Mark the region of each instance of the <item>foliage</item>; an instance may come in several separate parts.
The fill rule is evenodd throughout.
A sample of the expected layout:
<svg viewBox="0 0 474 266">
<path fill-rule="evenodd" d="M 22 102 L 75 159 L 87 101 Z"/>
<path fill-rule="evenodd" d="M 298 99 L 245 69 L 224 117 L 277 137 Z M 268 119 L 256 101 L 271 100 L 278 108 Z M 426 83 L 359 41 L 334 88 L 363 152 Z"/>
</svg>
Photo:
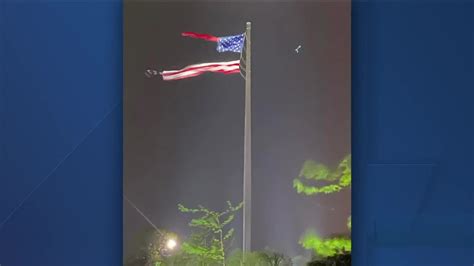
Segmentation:
<svg viewBox="0 0 474 266">
<path fill-rule="evenodd" d="M 227 265 L 230 266 L 267 266 L 265 262 L 258 252 L 249 252 L 243 253 L 242 251 L 238 250 L 236 251 L 235 251 L 228 257 L 227 261 Z"/>
<path fill-rule="evenodd" d="M 180 266 L 213 266 L 222 265 L 223 262 L 215 261 L 194 255 L 190 255 L 183 252 L 181 254 L 170 257 L 163 261 L 163 263 L 155 266 L 169 266 L 173 265 Z M 225 266 L 269 266 L 260 255 L 260 252 L 252 252 L 244 253 L 240 251 L 235 251 L 226 257 L 225 262 Z"/>
<path fill-rule="evenodd" d="M 303 166 L 298 177 L 294 179 L 293 186 L 297 192 L 297 193 L 309 196 L 321 194 L 329 194 L 341 191 L 343 189 L 351 187 L 352 176 L 351 167 L 351 155 L 349 154 L 341 161 L 336 169 L 332 170 L 328 167 L 314 161 L 306 161 Z M 340 237 L 325 239 L 321 238 L 315 232 L 308 232 L 300 241 L 300 243 L 304 248 L 312 250 L 318 255 L 322 257 L 328 257 L 351 251 L 351 239 L 347 237 Z M 311 185 L 303 183 L 302 179 L 314 181 L 318 184 L 316 185 Z M 351 229 L 351 216 L 349 216 L 347 220 L 347 226 L 350 231 Z"/>
<path fill-rule="evenodd" d="M 139 249 L 137 254 L 131 257 L 126 260 L 125 265 L 130 266 L 155 266 L 156 262 L 163 260 L 163 253 L 166 245 L 166 241 L 171 238 L 177 238 L 176 234 L 165 230 L 158 231 L 154 229 L 146 231 L 143 238 L 139 244 Z"/>
<path fill-rule="evenodd" d="M 313 261 L 309 263 L 308 262 L 308 266 L 350 266 L 351 264 L 351 254 L 347 253 L 343 254 L 341 254 L 333 256 L 318 260 Z"/>
<path fill-rule="evenodd" d="M 227 266 L 291 266 L 291 260 L 287 257 L 280 253 L 267 249 L 263 251 L 249 252 L 244 253 L 241 251 L 236 251 L 231 254 L 227 261 Z"/>
<path fill-rule="evenodd" d="M 243 202 L 234 207 L 231 202 L 227 201 L 227 210 L 221 212 L 210 210 L 200 205 L 194 209 L 187 208 L 180 204 L 178 206 L 179 210 L 184 213 L 189 213 L 197 215 L 199 216 L 193 219 L 189 222 L 189 226 L 195 228 L 196 230 L 188 240 L 181 245 L 181 249 L 183 253 L 207 264 L 204 265 L 211 265 L 215 264 L 226 265 L 226 253 L 229 245 L 233 237 L 234 229 L 232 228 L 228 229 L 226 228 L 233 220 L 236 213 L 243 207 Z"/>
<path fill-rule="evenodd" d="M 299 194 L 311 195 L 322 194 L 328 194 L 340 191 L 343 189 L 351 186 L 351 155 L 347 155 L 340 163 L 338 167 L 334 170 L 329 169 L 328 167 L 322 164 L 309 160 L 305 162 L 298 177 L 293 180 L 293 186 Z M 313 180 L 319 182 L 324 182 L 324 184 L 320 186 L 312 185 L 308 185 L 299 179 Z"/>
<path fill-rule="evenodd" d="M 291 259 L 287 257 L 283 254 L 269 249 L 267 249 L 259 253 L 261 258 L 270 266 L 291 266 Z"/>
<path fill-rule="evenodd" d="M 300 243 L 304 248 L 313 250 L 316 254 L 322 257 L 328 257 L 347 252 L 351 252 L 351 239 L 344 237 L 339 237 L 324 239 L 320 237 L 314 232 L 307 232 L 304 236 L 300 241 Z"/>
<path fill-rule="evenodd" d="M 164 257 L 161 261 L 157 262 L 155 266 L 206 266 L 215 265 L 210 261 L 194 255 L 189 255 L 182 251 L 179 251 L 179 252 L 168 257 Z"/>
</svg>

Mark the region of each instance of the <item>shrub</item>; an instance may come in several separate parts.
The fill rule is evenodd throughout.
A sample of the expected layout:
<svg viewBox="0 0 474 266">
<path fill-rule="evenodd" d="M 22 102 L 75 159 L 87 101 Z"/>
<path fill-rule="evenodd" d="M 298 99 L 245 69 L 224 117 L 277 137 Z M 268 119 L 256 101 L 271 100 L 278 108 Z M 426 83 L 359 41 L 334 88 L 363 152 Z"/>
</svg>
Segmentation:
<svg viewBox="0 0 474 266">
<path fill-rule="evenodd" d="M 308 266 L 350 266 L 351 264 L 351 254 L 347 253 L 345 254 L 341 254 L 333 256 L 318 260 L 314 260 L 314 261 L 308 263 Z"/>
</svg>

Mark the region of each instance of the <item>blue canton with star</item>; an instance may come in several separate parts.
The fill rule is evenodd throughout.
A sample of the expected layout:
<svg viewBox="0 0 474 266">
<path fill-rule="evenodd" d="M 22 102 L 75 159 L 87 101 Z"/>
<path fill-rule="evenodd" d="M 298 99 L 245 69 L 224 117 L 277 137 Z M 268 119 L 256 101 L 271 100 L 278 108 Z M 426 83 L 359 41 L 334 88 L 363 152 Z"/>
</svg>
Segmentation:
<svg viewBox="0 0 474 266">
<path fill-rule="evenodd" d="M 244 34 L 240 34 L 240 35 L 229 36 L 225 37 L 220 37 L 218 42 L 217 49 L 218 52 L 234 52 L 239 53 L 242 51 L 244 43 Z"/>
</svg>

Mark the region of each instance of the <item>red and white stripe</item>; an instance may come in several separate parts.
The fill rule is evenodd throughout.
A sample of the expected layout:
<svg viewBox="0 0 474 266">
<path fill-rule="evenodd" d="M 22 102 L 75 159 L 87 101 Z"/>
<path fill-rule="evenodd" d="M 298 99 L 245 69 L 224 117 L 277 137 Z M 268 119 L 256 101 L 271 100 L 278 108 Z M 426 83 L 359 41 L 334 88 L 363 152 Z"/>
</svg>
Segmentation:
<svg viewBox="0 0 474 266">
<path fill-rule="evenodd" d="M 214 36 L 209 34 L 203 34 L 192 32 L 183 32 L 181 35 L 185 37 L 189 37 L 193 38 L 206 40 L 208 41 L 217 42 L 219 41 L 219 37 Z"/>
<path fill-rule="evenodd" d="M 168 81 L 171 80 L 176 80 L 194 77 L 202 74 L 206 72 L 211 72 L 227 74 L 232 74 L 240 72 L 240 60 L 233 60 L 235 61 L 221 62 L 206 63 L 191 65 L 186 67 L 180 70 L 176 70 L 164 71 L 160 72 L 164 80 Z"/>
</svg>

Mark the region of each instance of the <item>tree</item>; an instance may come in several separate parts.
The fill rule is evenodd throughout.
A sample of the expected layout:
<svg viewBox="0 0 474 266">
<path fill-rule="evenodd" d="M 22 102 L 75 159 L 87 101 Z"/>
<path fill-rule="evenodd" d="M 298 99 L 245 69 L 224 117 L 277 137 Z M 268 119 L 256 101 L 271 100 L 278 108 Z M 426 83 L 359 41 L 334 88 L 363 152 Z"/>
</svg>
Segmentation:
<svg viewBox="0 0 474 266">
<path fill-rule="evenodd" d="M 298 177 L 293 180 L 293 186 L 297 193 L 312 196 L 322 194 L 329 194 L 338 192 L 344 189 L 350 189 L 351 185 L 351 155 L 349 154 L 340 162 L 337 168 L 333 170 L 322 164 L 312 161 L 306 161 L 303 166 Z M 347 237 L 339 237 L 324 239 L 320 237 L 314 232 L 307 232 L 304 237 L 300 240 L 300 243 L 304 248 L 314 250 L 316 254 L 322 257 L 329 257 L 351 251 L 351 240 Z M 351 216 L 348 217 L 347 226 L 350 231 L 351 229 Z M 313 185 L 305 184 L 302 180 L 317 182 Z"/>
<path fill-rule="evenodd" d="M 197 215 L 199 216 L 193 219 L 189 222 L 189 226 L 197 230 L 192 234 L 190 238 L 181 245 L 181 249 L 184 254 L 195 257 L 201 261 L 203 265 L 226 265 L 226 252 L 228 251 L 228 247 L 233 237 L 234 230 L 233 228 L 227 229 L 227 227 L 233 220 L 236 213 L 243 207 L 243 202 L 234 207 L 231 202 L 227 200 L 227 209 L 221 212 L 210 210 L 200 205 L 194 209 L 187 208 L 180 204 L 177 206 L 182 213 L 189 213 Z"/>
<path fill-rule="evenodd" d="M 314 232 L 309 231 L 305 234 L 300 243 L 304 248 L 314 250 L 316 254 L 322 257 L 329 257 L 344 254 L 351 251 L 351 240 L 343 236 L 324 239 L 320 237 Z"/>
<path fill-rule="evenodd" d="M 166 245 L 166 242 L 170 239 L 177 239 L 177 235 L 175 233 L 162 229 L 159 231 L 155 229 L 146 230 L 140 240 L 139 246 L 136 254 L 135 254 L 126 260 L 125 265 L 130 266 L 155 266 L 157 262 L 162 261 L 168 252 Z"/>
<path fill-rule="evenodd" d="M 351 255 L 347 253 L 348 254 L 344 254 L 333 256 L 327 257 L 321 260 L 316 260 L 311 262 L 306 265 L 311 266 L 350 266 L 351 264 Z"/>
<path fill-rule="evenodd" d="M 351 187 L 351 155 L 347 155 L 340 163 L 338 167 L 334 170 L 329 169 L 327 166 L 310 160 L 306 161 L 303 166 L 298 177 L 293 180 L 293 185 L 297 192 L 297 193 L 309 196 L 321 194 L 329 194 L 341 191 L 343 189 Z M 319 186 L 315 185 L 307 185 L 302 182 L 301 179 L 313 180 L 319 182 L 323 182 L 327 184 Z"/>
<path fill-rule="evenodd" d="M 259 256 L 266 262 L 268 266 L 288 266 L 292 265 L 291 260 L 291 259 L 287 257 L 283 254 L 279 252 L 266 248 L 263 252 L 259 252 Z"/>
</svg>

